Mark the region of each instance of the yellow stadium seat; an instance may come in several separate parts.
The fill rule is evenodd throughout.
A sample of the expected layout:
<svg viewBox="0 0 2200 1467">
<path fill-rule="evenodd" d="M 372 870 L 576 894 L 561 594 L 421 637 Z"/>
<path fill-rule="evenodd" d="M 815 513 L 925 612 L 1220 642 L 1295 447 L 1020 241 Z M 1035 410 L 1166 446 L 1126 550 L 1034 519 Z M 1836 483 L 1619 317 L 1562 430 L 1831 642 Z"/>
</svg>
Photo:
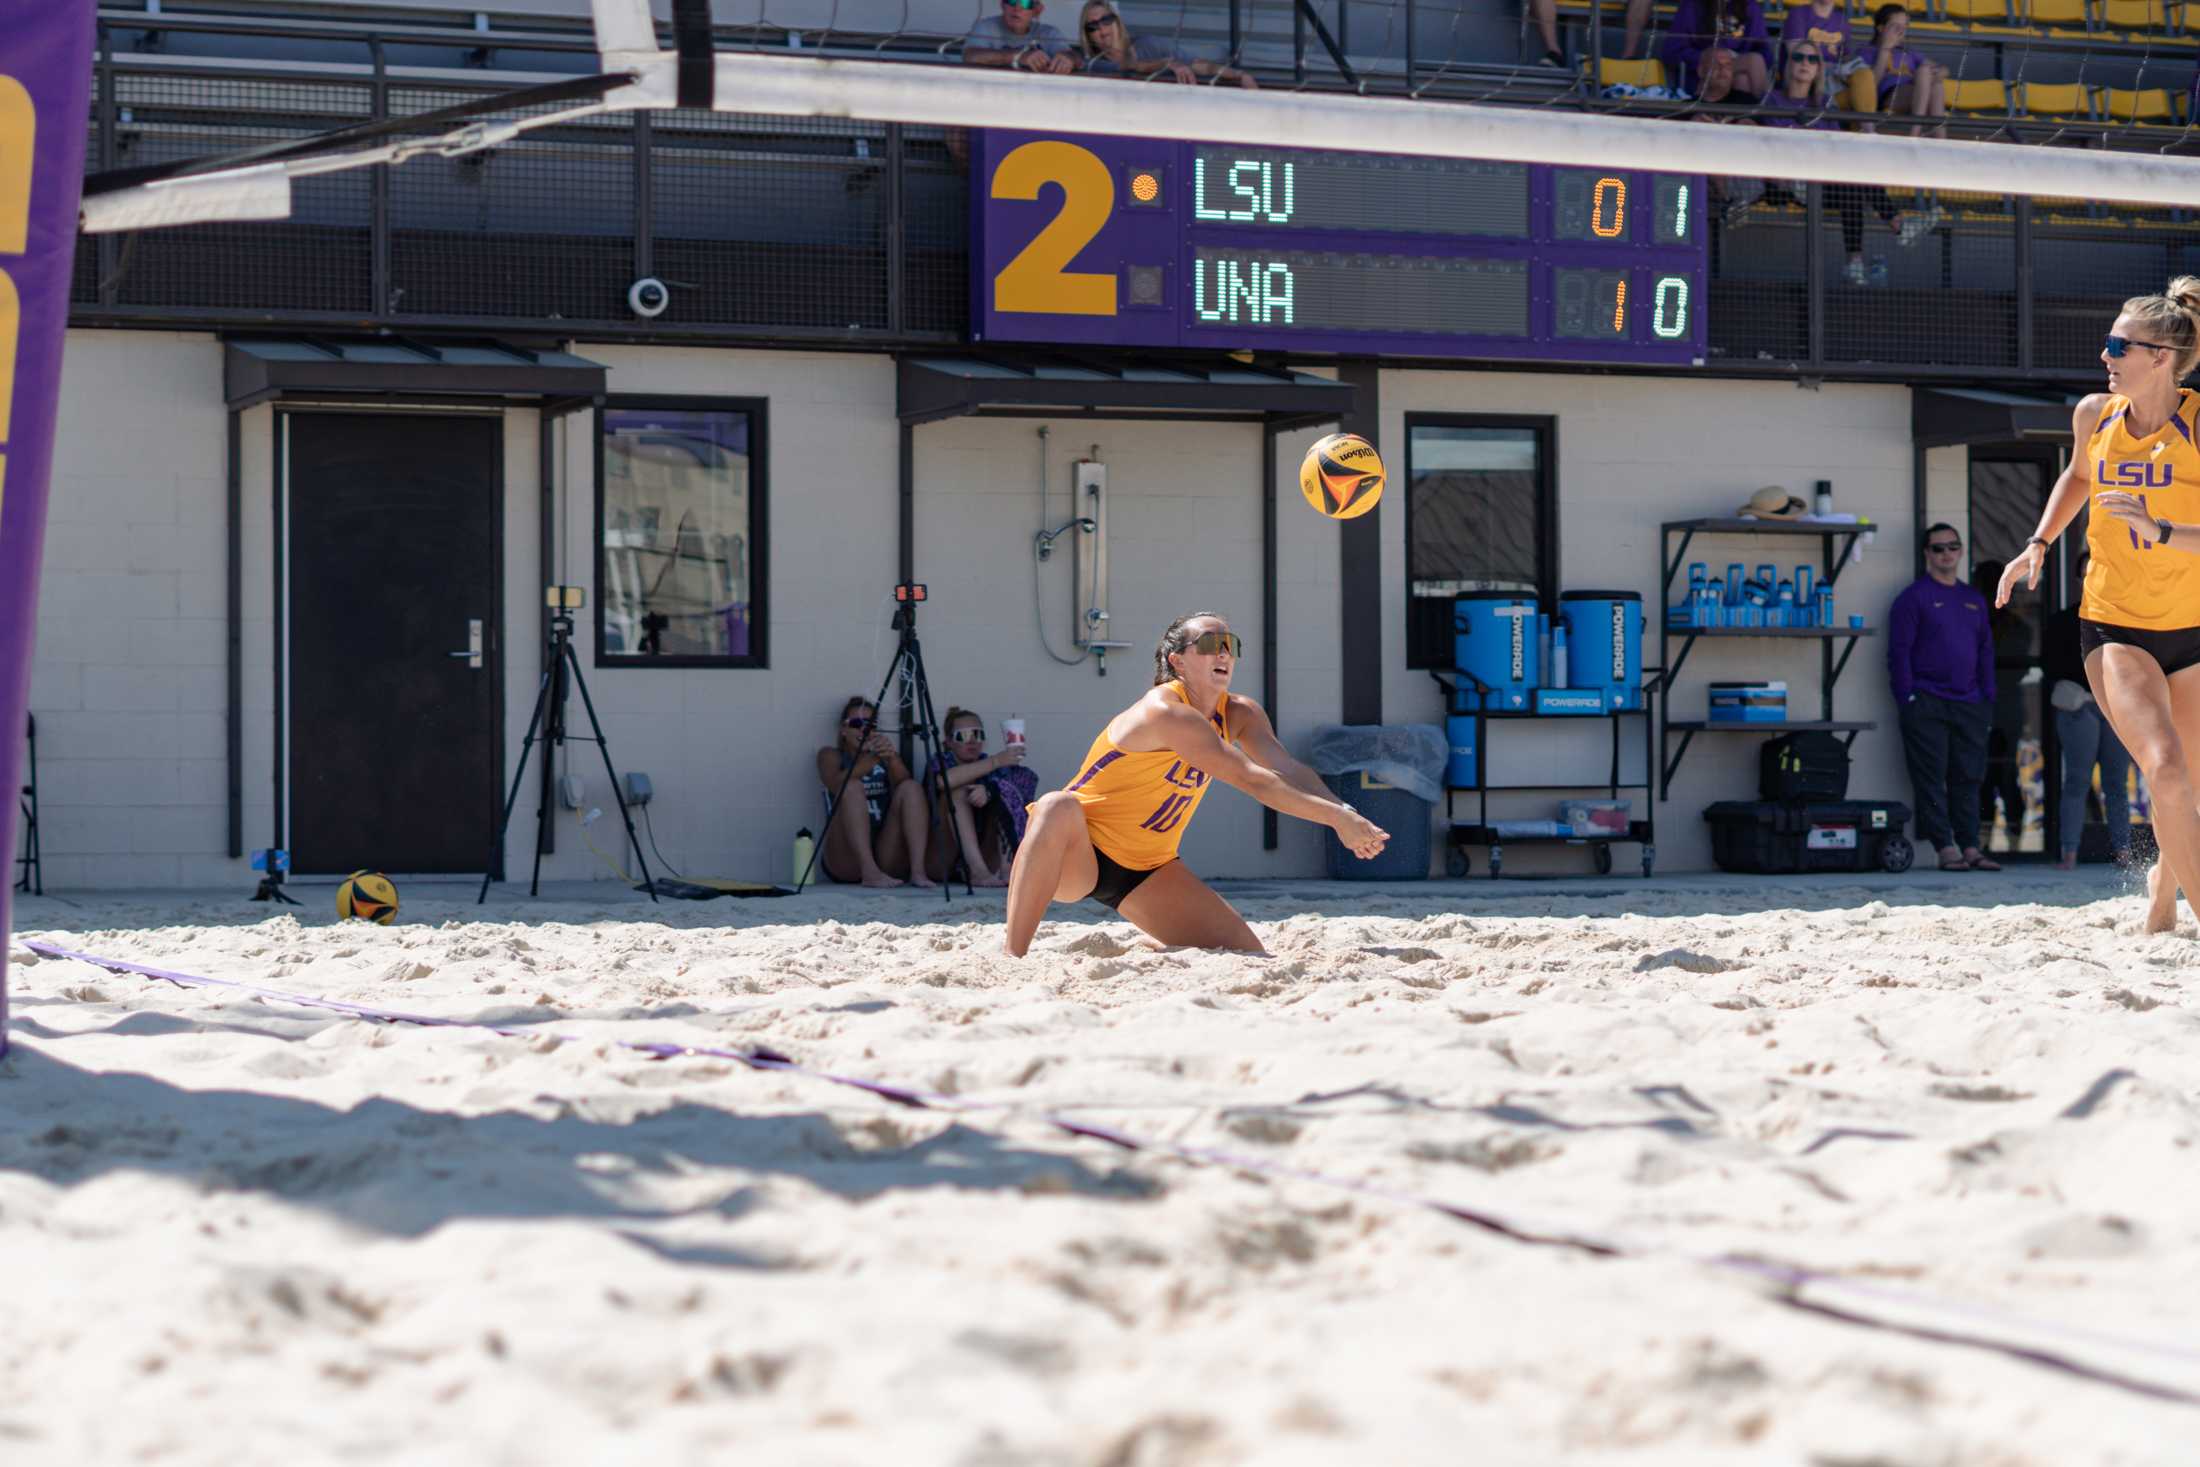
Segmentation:
<svg viewBox="0 0 2200 1467">
<path fill-rule="evenodd" d="M 2165 0 L 2094 0 L 2096 24 L 2103 29 L 2119 31 L 2158 32 L 2168 29 L 2169 21 Z"/>
<path fill-rule="evenodd" d="M 1627 85 L 1639 87 L 1659 87 L 1667 84 L 1665 70 L 1661 61 L 1655 58 L 1625 60 L 1601 56 L 1598 60 L 1598 85 L 1602 87 L 1618 85 Z"/>
<path fill-rule="evenodd" d="M 2024 0 L 2023 11 L 2027 22 L 2034 27 L 2076 30 L 2088 29 L 2087 0 Z"/>
<path fill-rule="evenodd" d="M 2112 120 L 2139 124 L 2172 125 L 2174 121 L 2170 92 L 2162 88 L 2132 90 L 2104 87 L 2096 91 L 2096 105 L 2101 115 Z"/>
<path fill-rule="evenodd" d="M 2092 111 L 2088 87 L 2080 83 L 2062 84 L 2022 83 L 2015 88 L 2016 111 L 2035 118 L 2058 119 L 2069 118 L 2090 119 Z"/>
<path fill-rule="evenodd" d="M 2001 79 L 1988 78 L 1976 80 L 1950 80 L 1946 87 L 1946 102 L 1951 113 L 2006 115 L 2010 109 L 2008 89 Z"/>
<path fill-rule="evenodd" d="M 2009 0 L 1942 0 L 1943 13 L 1950 19 L 1990 25 L 2005 25 L 2010 21 Z"/>
</svg>

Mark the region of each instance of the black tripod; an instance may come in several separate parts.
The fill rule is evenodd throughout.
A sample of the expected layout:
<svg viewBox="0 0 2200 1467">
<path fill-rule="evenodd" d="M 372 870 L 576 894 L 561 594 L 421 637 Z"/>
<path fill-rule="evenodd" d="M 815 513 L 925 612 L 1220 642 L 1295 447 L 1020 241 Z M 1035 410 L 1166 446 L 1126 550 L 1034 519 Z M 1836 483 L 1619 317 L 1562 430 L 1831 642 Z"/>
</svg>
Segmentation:
<svg viewBox="0 0 2200 1467">
<path fill-rule="evenodd" d="M 658 899 L 608 747 L 571 642 L 574 622 L 571 610 L 553 602 L 548 649 L 538 695 L 523 743 L 522 753 L 500 820 L 476 905 L 484 903 L 492 879 L 499 870 L 510 818 L 524 780 L 527 756 L 538 740 L 549 746 L 562 746 L 568 738 L 565 720 L 568 673 L 573 687 L 580 693 L 593 733 L 593 739 L 601 751 L 612 795 L 619 807 L 642 878 L 641 887 L 655 903 Z M 548 841 L 552 805 L 546 748 L 543 795 L 538 811 L 538 827 L 530 895 L 538 895 L 541 858 Z"/>
<path fill-rule="evenodd" d="M 915 626 L 916 605 L 926 599 L 927 589 L 922 583 L 895 586 L 896 609 L 891 623 L 900 634 L 898 647 L 871 707 L 882 710 L 887 691 L 906 668 L 907 683 L 903 697 L 904 731 L 913 734 L 924 750 L 922 782 L 929 806 L 928 825 L 933 840 L 949 840 L 950 860 L 941 886 L 943 901 L 950 899 L 950 888 L 960 871 L 967 893 L 974 892 L 971 873 L 958 845 L 948 802 L 950 789 L 946 776 L 947 762 Z M 851 760 L 830 806 L 836 816 L 854 775 L 856 760 Z M 806 888 L 826 841 L 817 841 L 796 888 Z"/>
</svg>

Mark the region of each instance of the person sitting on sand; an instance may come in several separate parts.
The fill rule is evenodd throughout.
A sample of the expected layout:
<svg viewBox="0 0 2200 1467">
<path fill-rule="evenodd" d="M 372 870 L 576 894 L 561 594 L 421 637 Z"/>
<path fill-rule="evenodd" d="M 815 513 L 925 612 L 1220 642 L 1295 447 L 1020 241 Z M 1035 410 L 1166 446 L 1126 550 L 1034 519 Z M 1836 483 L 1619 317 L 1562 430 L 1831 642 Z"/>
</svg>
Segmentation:
<svg viewBox="0 0 2200 1467">
<path fill-rule="evenodd" d="M 1038 800 L 1011 875 L 1004 946 L 1010 956 L 1023 957 L 1049 903 L 1094 898 L 1163 944 L 1261 952 L 1263 946 L 1239 914 L 1177 859 L 1178 845 L 1213 779 L 1232 784 L 1277 811 L 1331 827 L 1354 855 L 1367 860 L 1380 852 L 1389 835 L 1329 793 L 1315 773 L 1286 754 L 1259 704 L 1228 689 L 1242 643 L 1219 614 L 1197 613 L 1172 622 L 1157 645 L 1152 689 L 1110 721 L 1096 737 L 1071 784 Z"/>
<path fill-rule="evenodd" d="M 987 752 L 987 730 L 979 714 L 951 705 L 942 724 L 946 750 L 940 757 L 949 791 L 950 816 L 946 823 L 954 832 L 974 886 L 1001 887 L 1008 885 L 1010 866 L 1022 834 L 1025 813 L 1037 791 L 1037 775 L 1023 765 L 1026 750 L 1022 743 L 1006 743 L 998 752 Z M 953 850 L 943 841 L 932 845 L 928 870 L 934 878 L 945 879 Z M 926 787 L 937 789 L 938 772 L 927 771 Z"/>
<path fill-rule="evenodd" d="M 920 788 L 889 739 L 877 726 L 876 708 L 859 695 L 845 703 L 835 744 L 817 751 L 817 771 L 829 798 L 839 796 L 845 782 L 848 797 L 829 813 L 821 861 L 826 874 L 836 881 L 875 887 L 901 886 L 905 877 L 924 887 L 938 884 L 926 872 L 926 852 L 929 834 L 927 812 Z"/>
</svg>

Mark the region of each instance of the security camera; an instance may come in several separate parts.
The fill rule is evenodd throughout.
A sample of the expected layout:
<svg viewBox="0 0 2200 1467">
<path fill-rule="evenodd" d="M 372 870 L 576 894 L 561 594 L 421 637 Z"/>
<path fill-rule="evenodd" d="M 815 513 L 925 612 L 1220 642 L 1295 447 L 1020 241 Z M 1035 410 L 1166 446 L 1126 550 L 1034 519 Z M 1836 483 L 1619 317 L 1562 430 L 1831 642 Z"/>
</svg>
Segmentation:
<svg viewBox="0 0 2200 1467">
<path fill-rule="evenodd" d="M 631 311 L 641 318 L 654 318 L 663 314 L 669 305 L 670 293 L 664 282 L 653 277 L 636 280 L 628 289 L 627 301 Z"/>
</svg>

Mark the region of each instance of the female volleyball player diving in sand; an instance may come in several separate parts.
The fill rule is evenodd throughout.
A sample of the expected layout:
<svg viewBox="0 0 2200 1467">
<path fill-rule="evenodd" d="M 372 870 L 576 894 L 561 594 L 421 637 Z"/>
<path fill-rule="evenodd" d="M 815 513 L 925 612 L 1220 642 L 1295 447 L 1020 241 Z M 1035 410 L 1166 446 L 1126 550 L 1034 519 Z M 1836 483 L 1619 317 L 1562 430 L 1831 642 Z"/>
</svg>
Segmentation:
<svg viewBox="0 0 2200 1467">
<path fill-rule="evenodd" d="M 2019 579 L 2035 588 L 2049 547 L 2090 499 L 2097 512 L 2089 516 L 2085 539 L 2091 556 L 2079 610 L 2080 645 L 2089 684 L 2102 710 L 2147 780 L 2160 859 L 2149 873 L 2148 933 L 2175 929 L 2178 891 L 2200 897 L 2200 620 L 2200 426 L 2200 394 L 2179 385 L 2200 358 L 2200 276 L 2171 280 L 2165 294 L 2127 299 L 2101 351 L 2110 390 L 2083 397 L 2072 415 L 2077 450 L 2050 495 L 2032 538 L 2002 574 L 1995 604 L 2005 605 Z"/>
<path fill-rule="evenodd" d="M 1344 845 L 1363 860 L 1379 853 L 1389 835 L 1326 791 L 1315 773 L 1286 754 L 1261 707 L 1228 689 L 1241 644 L 1220 615 L 1201 613 L 1178 619 L 1165 631 L 1156 650 L 1153 688 L 1101 730 L 1069 785 L 1037 801 L 1012 871 L 1007 907 L 1006 952 L 1022 957 L 1048 904 L 1092 897 L 1165 945 L 1263 952 L 1260 942 L 1239 914 L 1177 859 L 1178 843 L 1213 779 L 1231 784 L 1278 811 L 1333 828 Z"/>
</svg>

